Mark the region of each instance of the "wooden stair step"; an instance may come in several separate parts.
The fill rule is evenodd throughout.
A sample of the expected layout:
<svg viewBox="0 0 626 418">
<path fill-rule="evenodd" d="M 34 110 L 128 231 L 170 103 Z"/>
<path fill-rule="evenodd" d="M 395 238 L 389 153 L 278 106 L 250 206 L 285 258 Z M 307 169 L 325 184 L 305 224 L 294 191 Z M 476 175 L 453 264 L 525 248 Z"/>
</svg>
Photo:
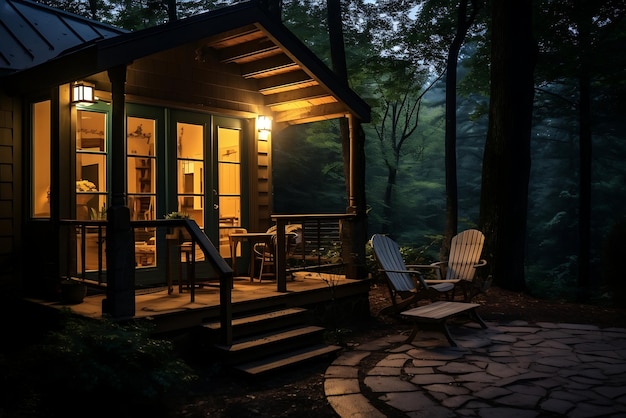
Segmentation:
<svg viewBox="0 0 626 418">
<path fill-rule="evenodd" d="M 276 345 L 292 340 L 300 339 L 303 337 L 314 335 L 323 332 L 324 328 L 316 326 L 302 326 L 253 336 L 249 338 L 245 338 L 238 341 L 229 346 L 217 345 L 215 347 L 220 350 L 230 353 L 236 353 L 258 349 L 265 346 Z"/>
<path fill-rule="evenodd" d="M 252 376 L 258 375 L 272 371 L 274 371 L 310 360 L 332 354 L 342 349 L 340 346 L 320 344 L 319 345 L 311 346 L 301 349 L 282 353 L 259 360 L 241 364 L 234 367 L 237 370 Z"/>
<path fill-rule="evenodd" d="M 232 326 L 235 327 L 254 325 L 265 322 L 300 315 L 307 311 L 305 308 L 288 308 L 276 311 L 237 318 L 232 320 Z M 203 327 L 213 330 L 218 330 L 222 327 L 219 321 L 203 324 Z"/>
</svg>

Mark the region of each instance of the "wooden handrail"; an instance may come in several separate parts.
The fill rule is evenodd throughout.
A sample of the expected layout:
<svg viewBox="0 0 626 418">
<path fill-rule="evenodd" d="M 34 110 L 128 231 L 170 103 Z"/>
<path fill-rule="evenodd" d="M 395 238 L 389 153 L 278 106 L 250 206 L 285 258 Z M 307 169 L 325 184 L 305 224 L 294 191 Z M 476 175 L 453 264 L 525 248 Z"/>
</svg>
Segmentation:
<svg viewBox="0 0 626 418">
<path fill-rule="evenodd" d="M 190 275 L 190 287 L 191 301 L 194 302 L 195 292 L 195 247 L 196 243 L 204 254 L 206 259 L 217 273 L 220 281 L 220 301 L 221 341 L 225 344 L 232 344 L 232 299 L 233 271 L 231 267 L 221 256 L 213 244 L 193 219 L 159 219 L 157 220 L 150 220 L 130 221 L 131 229 L 155 227 L 168 228 L 184 227 L 191 237 L 192 249 L 192 259 Z M 107 220 L 81 220 L 65 219 L 60 221 L 61 225 L 80 226 L 83 236 L 87 227 L 98 227 L 99 237 L 107 224 Z M 85 251 L 83 238 L 82 259 L 83 271 L 81 275 L 85 278 Z M 70 252 L 68 248 L 68 276 L 69 278 Z M 98 272 L 100 276 L 102 268 L 101 260 L 99 260 Z M 102 242 L 99 242 L 98 249 L 100 254 Z"/>
</svg>

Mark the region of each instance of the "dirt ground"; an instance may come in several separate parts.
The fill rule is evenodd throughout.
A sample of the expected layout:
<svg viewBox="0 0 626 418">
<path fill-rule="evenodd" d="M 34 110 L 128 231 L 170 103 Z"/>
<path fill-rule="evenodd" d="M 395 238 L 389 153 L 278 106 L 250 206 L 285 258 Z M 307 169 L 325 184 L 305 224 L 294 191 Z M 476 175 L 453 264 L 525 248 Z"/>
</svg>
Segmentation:
<svg viewBox="0 0 626 418">
<path fill-rule="evenodd" d="M 326 400 L 324 393 L 324 374 L 330 360 L 325 359 L 253 380 L 219 370 L 210 369 L 200 370 L 202 380 L 195 390 L 185 399 L 179 399 L 180 404 L 177 408 L 177 417 L 325 417 L 336 417 L 335 413 Z M 540 300 L 521 293 L 510 292 L 494 287 L 477 296 L 473 301 L 482 305 L 478 311 L 484 320 L 508 322 L 514 320 L 524 320 L 528 322 L 555 322 L 593 324 L 602 327 L 626 327 L 626 310 L 589 305 Z M 408 330 L 410 325 L 392 317 L 376 315 L 380 309 L 390 304 L 386 286 L 373 284 L 370 293 L 370 309 L 372 316 L 367 322 L 342 331 L 339 335 L 342 344 L 349 348 L 391 333 Z"/>
</svg>

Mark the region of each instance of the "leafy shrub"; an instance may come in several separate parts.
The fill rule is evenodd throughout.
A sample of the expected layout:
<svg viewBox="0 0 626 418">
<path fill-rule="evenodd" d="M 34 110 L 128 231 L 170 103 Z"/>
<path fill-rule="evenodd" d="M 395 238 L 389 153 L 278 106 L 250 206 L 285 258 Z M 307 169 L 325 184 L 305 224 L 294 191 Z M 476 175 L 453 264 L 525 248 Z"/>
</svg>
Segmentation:
<svg viewBox="0 0 626 418">
<path fill-rule="evenodd" d="M 167 340 L 150 338 L 151 326 L 145 322 L 130 322 L 121 324 L 106 320 L 91 320 L 68 315 L 64 317 L 60 328 L 50 332 L 42 343 L 27 350 L 19 363 L 16 377 L 33 393 L 21 395 L 40 400 L 38 409 L 45 411 L 48 416 L 91 416 L 134 415 L 138 411 L 149 412 L 154 416 L 164 416 L 168 399 L 185 390 L 197 378 L 190 367 L 175 355 L 173 344 Z"/>
</svg>

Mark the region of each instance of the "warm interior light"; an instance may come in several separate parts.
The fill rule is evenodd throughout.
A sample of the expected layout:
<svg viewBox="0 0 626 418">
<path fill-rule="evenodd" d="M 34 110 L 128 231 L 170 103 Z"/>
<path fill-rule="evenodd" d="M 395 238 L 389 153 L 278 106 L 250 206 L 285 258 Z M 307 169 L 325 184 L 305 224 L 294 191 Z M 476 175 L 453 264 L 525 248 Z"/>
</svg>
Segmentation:
<svg viewBox="0 0 626 418">
<path fill-rule="evenodd" d="M 257 123 L 257 127 L 259 132 L 270 132 L 272 127 L 272 121 L 270 117 L 266 116 L 258 116 Z"/>
<path fill-rule="evenodd" d="M 80 82 L 75 84 L 74 84 L 72 92 L 72 103 L 95 103 L 94 96 L 94 87 Z"/>
</svg>

